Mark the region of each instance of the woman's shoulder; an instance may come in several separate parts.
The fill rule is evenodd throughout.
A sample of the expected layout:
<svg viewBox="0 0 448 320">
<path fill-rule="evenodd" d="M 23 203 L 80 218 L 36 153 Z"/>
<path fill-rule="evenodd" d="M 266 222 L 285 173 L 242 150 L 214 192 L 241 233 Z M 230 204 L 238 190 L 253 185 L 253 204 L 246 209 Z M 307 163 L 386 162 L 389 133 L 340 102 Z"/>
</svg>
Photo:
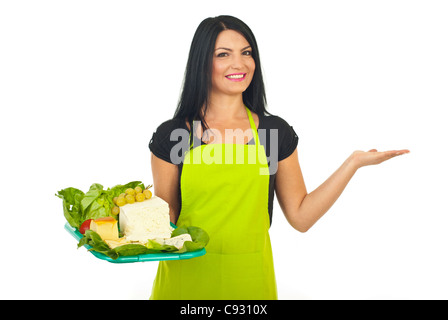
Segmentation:
<svg viewBox="0 0 448 320">
<path fill-rule="evenodd" d="M 155 132 L 163 136 L 166 135 L 170 135 L 173 130 L 178 129 L 187 129 L 186 123 L 184 120 L 175 118 L 173 119 L 169 119 L 162 122 L 157 128 Z"/>
<path fill-rule="evenodd" d="M 153 138 L 157 139 L 159 143 L 160 142 L 166 142 L 170 141 L 170 137 L 171 137 L 174 131 L 175 134 L 176 129 L 178 130 L 187 131 L 188 133 L 188 128 L 185 121 L 181 119 L 177 119 L 173 118 L 175 119 L 170 119 L 162 122 L 157 128 L 155 132 L 153 134 Z"/>
<path fill-rule="evenodd" d="M 188 130 L 185 121 L 181 119 L 177 119 L 173 118 L 162 122 L 153 133 L 152 137 L 149 143 L 149 149 L 158 157 L 166 161 L 171 162 L 170 153 L 174 145 L 176 145 L 179 141 L 179 137 L 182 135 L 176 135 L 176 130 L 182 130 L 179 132 L 183 133 L 188 134 Z"/>
<path fill-rule="evenodd" d="M 287 130 L 292 127 L 286 120 L 281 117 L 277 115 L 269 114 L 265 114 L 261 115 L 258 115 L 259 119 L 259 128 L 266 129 L 270 129 Z"/>
<path fill-rule="evenodd" d="M 259 124 L 258 131 L 263 130 L 266 138 L 266 145 L 270 155 L 272 151 L 270 146 L 277 146 L 278 162 L 286 158 L 293 153 L 297 146 L 299 138 L 292 126 L 285 120 L 281 116 L 274 115 L 268 114 L 270 115 L 259 115 Z M 272 141 L 273 138 L 276 141 Z"/>
</svg>

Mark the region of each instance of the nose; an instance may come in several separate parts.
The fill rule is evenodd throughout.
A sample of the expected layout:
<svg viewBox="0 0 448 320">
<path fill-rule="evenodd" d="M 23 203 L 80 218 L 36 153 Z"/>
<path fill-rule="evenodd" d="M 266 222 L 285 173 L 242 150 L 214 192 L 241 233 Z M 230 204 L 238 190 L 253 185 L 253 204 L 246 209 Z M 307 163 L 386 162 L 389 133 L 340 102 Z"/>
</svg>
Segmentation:
<svg viewBox="0 0 448 320">
<path fill-rule="evenodd" d="M 231 63 L 231 68 L 240 70 L 244 65 L 243 61 L 243 57 L 241 55 L 235 54 L 237 55 L 233 55 Z"/>
</svg>

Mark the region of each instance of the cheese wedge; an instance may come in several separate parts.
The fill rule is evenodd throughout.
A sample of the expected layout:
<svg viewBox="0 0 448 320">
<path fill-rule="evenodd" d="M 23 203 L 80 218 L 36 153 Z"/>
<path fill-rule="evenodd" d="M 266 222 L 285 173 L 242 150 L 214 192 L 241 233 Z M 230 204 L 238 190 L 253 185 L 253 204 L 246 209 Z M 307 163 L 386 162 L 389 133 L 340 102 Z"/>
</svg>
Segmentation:
<svg viewBox="0 0 448 320">
<path fill-rule="evenodd" d="M 95 232 L 98 233 L 103 240 L 118 240 L 119 238 L 118 225 L 118 221 L 111 217 L 104 217 L 106 218 L 101 218 L 93 220 L 92 221 L 90 225 L 90 229 Z"/>
</svg>

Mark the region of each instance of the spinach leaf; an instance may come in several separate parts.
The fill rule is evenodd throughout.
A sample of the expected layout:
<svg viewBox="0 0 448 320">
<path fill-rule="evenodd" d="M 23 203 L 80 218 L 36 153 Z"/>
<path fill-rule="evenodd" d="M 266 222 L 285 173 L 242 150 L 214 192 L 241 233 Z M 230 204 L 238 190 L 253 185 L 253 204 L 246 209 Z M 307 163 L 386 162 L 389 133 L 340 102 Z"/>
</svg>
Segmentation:
<svg viewBox="0 0 448 320">
<path fill-rule="evenodd" d="M 119 256 L 117 252 L 109 247 L 106 242 L 103 241 L 99 235 L 99 234 L 91 230 L 87 230 L 85 233 L 83 238 L 81 238 L 78 244 L 78 248 L 79 248 L 84 245 L 88 245 L 92 247 L 89 251 L 93 250 L 102 253 L 111 258 L 115 260 Z"/>
<path fill-rule="evenodd" d="M 139 244 L 127 244 L 114 248 L 115 252 L 120 256 L 130 256 L 142 254 L 150 253 L 148 249 L 144 246 Z"/>
<path fill-rule="evenodd" d="M 146 246 L 150 251 L 150 253 L 170 252 L 176 252 L 179 250 L 174 246 L 163 244 L 161 244 L 155 241 L 149 239 L 146 245 Z"/>
<path fill-rule="evenodd" d="M 187 227 L 179 227 L 175 229 L 172 233 L 172 237 L 187 233 L 192 237 L 192 241 L 186 241 L 183 247 L 178 252 L 187 252 L 199 250 L 203 248 L 208 244 L 209 240 L 209 236 L 206 231 L 199 227 L 193 226 L 189 226 Z"/>
<path fill-rule="evenodd" d="M 191 252 L 199 250 L 205 247 L 201 244 L 190 241 L 185 241 L 183 247 L 177 252 L 181 253 L 186 252 Z"/>
<path fill-rule="evenodd" d="M 196 251 L 202 249 L 208 244 L 209 238 L 208 234 L 202 229 L 198 227 L 191 226 L 189 227 L 175 229 L 172 234 L 172 237 L 177 236 L 181 234 L 188 233 L 191 235 L 193 241 L 186 241 L 181 249 L 178 250 L 175 246 L 168 245 L 164 245 L 152 240 L 148 240 L 146 246 L 138 244 L 127 244 L 111 249 L 101 238 L 97 233 L 91 230 L 87 230 L 83 238 L 81 238 L 78 244 L 78 248 L 85 245 L 90 245 L 92 248 L 88 250 L 93 250 L 104 254 L 114 260 L 121 256 L 130 256 L 143 254 L 160 253 L 164 253 L 168 252 L 173 253 L 180 253 Z"/>
<path fill-rule="evenodd" d="M 81 238 L 78 244 L 78 248 L 88 244 L 92 248 L 89 251 L 93 250 L 97 252 L 101 253 L 115 260 L 120 256 L 130 256 L 144 254 L 148 253 L 152 253 L 152 251 L 144 246 L 139 244 L 128 244 L 117 247 L 115 249 L 111 249 L 106 242 L 102 240 L 100 236 L 95 232 L 91 230 L 87 230 L 83 238 Z"/>
</svg>

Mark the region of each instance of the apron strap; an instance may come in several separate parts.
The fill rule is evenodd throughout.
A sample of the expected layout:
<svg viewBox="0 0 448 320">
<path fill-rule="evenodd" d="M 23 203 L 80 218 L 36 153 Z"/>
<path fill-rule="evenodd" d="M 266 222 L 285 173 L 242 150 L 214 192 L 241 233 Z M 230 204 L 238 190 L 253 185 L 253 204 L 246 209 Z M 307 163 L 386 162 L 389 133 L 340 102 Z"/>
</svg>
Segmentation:
<svg viewBox="0 0 448 320">
<path fill-rule="evenodd" d="M 250 111 L 247 107 L 245 105 L 247 113 L 249 118 L 250 124 L 253 134 L 253 136 L 255 141 L 255 145 L 259 146 L 258 145 L 260 144 L 258 134 L 257 129 Z"/>
</svg>

